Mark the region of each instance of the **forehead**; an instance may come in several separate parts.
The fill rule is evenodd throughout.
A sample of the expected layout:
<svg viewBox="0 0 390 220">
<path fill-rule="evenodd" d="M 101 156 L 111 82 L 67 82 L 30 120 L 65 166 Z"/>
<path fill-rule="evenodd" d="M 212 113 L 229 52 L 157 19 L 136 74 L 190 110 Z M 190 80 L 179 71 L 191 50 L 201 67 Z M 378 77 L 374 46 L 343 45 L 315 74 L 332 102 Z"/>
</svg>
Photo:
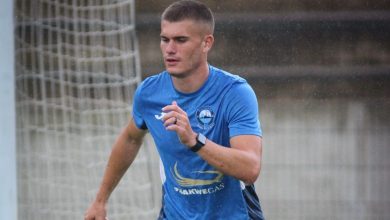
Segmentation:
<svg viewBox="0 0 390 220">
<path fill-rule="evenodd" d="M 162 20 L 161 23 L 161 35 L 169 37 L 180 36 L 189 36 L 202 33 L 203 28 L 203 25 L 199 23 L 192 20 L 184 20 L 175 22 L 171 22 L 166 20 Z"/>
</svg>

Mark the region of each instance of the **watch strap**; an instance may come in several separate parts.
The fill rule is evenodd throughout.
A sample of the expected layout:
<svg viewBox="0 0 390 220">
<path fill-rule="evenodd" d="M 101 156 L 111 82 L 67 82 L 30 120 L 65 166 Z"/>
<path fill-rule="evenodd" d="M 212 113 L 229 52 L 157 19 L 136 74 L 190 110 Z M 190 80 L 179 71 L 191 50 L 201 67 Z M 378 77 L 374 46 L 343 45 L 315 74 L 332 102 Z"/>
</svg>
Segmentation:
<svg viewBox="0 0 390 220">
<path fill-rule="evenodd" d="M 198 133 L 196 137 L 196 144 L 192 147 L 189 149 L 193 152 L 196 152 L 200 150 L 205 144 L 205 138 L 206 139 L 202 134 Z M 201 137 L 202 135 L 201 139 L 203 139 L 204 141 L 204 143 L 200 141 L 200 135 Z"/>
</svg>

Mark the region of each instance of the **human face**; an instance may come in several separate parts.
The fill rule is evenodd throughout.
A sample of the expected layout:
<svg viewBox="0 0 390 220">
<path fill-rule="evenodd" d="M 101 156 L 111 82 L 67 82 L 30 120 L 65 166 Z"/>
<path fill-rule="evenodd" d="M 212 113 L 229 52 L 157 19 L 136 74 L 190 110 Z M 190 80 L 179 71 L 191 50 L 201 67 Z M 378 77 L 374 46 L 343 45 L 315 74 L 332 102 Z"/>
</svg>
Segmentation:
<svg viewBox="0 0 390 220">
<path fill-rule="evenodd" d="M 163 56 L 165 66 L 167 71 L 173 76 L 182 78 L 197 72 L 204 64 L 207 64 L 207 53 L 209 49 L 206 45 L 205 38 L 204 28 L 202 28 L 202 24 L 197 23 L 191 20 L 185 20 L 177 22 L 171 22 L 164 20 L 161 23 L 161 33 L 160 35 L 161 39 L 160 46 Z"/>
</svg>

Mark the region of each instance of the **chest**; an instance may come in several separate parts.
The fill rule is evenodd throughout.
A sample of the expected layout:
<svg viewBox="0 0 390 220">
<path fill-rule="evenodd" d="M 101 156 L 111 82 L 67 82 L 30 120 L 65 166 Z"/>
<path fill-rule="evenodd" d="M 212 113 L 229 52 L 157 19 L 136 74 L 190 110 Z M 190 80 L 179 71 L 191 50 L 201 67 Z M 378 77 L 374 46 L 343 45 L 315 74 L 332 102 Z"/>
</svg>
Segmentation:
<svg viewBox="0 0 390 220">
<path fill-rule="evenodd" d="M 167 131 L 163 124 L 162 117 L 165 113 L 161 111 L 162 108 L 172 103 L 172 101 L 176 101 L 179 107 L 184 111 L 185 111 L 190 122 L 192 128 L 194 132 L 204 134 L 209 139 L 215 140 L 217 141 L 226 127 L 225 110 L 223 103 L 223 96 L 218 96 L 206 97 L 198 96 L 196 97 L 179 97 L 154 100 L 149 100 L 146 106 L 150 106 L 144 109 L 144 119 L 149 130 L 153 137 L 158 148 L 165 149 L 175 148 L 172 146 L 181 144 L 175 132 Z"/>
</svg>

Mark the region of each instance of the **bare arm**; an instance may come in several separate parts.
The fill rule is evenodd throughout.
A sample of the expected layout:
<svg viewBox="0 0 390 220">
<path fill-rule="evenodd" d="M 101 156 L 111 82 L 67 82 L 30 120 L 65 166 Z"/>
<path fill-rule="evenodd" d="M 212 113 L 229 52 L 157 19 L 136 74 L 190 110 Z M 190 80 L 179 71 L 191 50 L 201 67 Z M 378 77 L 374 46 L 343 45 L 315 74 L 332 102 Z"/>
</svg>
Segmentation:
<svg viewBox="0 0 390 220">
<path fill-rule="evenodd" d="M 87 211 L 85 215 L 85 220 L 104 220 L 106 217 L 106 209 L 105 207 L 110 196 L 113 191 L 128 168 L 134 160 L 137 154 L 142 143 L 143 138 L 146 132 L 142 130 L 137 128 L 132 118 L 127 126 L 121 132 L 114 144 L 110 155 L 100 187 L 97 194 L 96 198 Z"/>
<path fill-rule="evenodd" d="M 239 135 L 230 139 L 231 148 L 221 146 L 207 139 L 205 146 L 200 149 L 197 153 L 211 165 L 220 171 L 243 181 L 248 184 L 254 183 L 259 175 L 261 167 L 262 147 L 262 138 L 255 135 Z M 190 147 L 194 146 L 196 143 L 196 134 L 192 129 L 187 114 L 174 102 L 170 105 L 163 108 L 163 111 L 170 112 L 164 115 L 164 124 L 167 130 L 176 131 L 177 134 L 182 143 Z"/>
<path fill-rule="evenodd" d="M 206 145 L 200 149 L 197 153 L 205 160 L 211 165 L 220 171 L 226 174 L 237 178 L 243 181 L 248 184 L 254 183 L 258 177 L 261 169 L 262 145 L 262 138 L 254 135 L 241 135 L 233 137 L 230 141 L 231 148 L 224 147 L 215 143 L 210 140 L 206 140 Z"/>
</svg>

